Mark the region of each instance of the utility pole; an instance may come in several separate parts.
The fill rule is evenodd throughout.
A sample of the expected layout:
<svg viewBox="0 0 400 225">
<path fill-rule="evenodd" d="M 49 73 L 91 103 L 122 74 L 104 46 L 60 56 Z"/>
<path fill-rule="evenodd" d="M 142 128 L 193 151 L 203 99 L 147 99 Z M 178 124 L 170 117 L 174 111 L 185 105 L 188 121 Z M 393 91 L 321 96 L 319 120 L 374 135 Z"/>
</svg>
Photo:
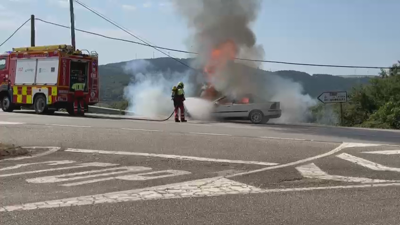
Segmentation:
<svg viewBox="0 0 400 225">
<path fill-rule="evenodd" d="M 76 49 L 75 36 L 75 25 L 74 12 L 73 1 L 75 0 L 69 0 L 70 4 L 70 11 L 71 27 L 71 43 L 73 47 L 74 51 Z"/>
<path fill-rule="evenodd" d="M 31 47 L 35 47 L 35 16 L 33 15 L 31 15 Z"/>
</svg>

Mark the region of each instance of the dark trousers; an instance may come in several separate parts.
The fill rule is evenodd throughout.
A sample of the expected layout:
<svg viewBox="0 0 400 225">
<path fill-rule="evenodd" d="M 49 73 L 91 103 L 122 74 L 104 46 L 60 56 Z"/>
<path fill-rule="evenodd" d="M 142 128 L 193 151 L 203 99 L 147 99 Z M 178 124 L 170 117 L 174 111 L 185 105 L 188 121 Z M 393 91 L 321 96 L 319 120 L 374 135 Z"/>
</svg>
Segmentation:
<svg viewBox="0 0 400 225">
<path fill-rule="evenodd" d="M 181 120 L 185 120 L 185 111 L 183 102 L 175 101 L 174 102 L 174 107 L 175 119 L 178 120 L 179 120 L 179 110 L 180 112 L 180 118 Z"/>
</svg>

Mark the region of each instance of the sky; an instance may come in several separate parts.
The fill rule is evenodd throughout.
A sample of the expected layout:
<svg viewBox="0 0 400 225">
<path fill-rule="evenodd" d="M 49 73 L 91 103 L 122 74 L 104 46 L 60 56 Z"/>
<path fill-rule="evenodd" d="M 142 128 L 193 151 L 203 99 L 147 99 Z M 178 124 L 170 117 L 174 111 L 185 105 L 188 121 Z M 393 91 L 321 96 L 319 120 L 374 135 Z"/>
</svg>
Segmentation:
<svg viewBox="0 0 400 225">
<path fill-rule="evenodd" d="M 257 20 L 252 26 L 257 38 L 257 43 L 263 45 L 265 52 L 264 60 L 269 60 L 308 63 L 373 66 L 390 66 L 400 60 L 400 0 L 395 0 L 263 0 Z M 191 30 L 181 16 L 175 12 L 173 4 L 167 0 L 80 0 L 84 3 L 126 28 L 133 33 L 155 45 L 185 50 L 189 49 L 187 45 Z M 0 43 L 33 14 L 38 18 L 65 25 L 70 25 L 68 0 L 0 0 Z M 77 48 L 98 52 L 100 64 L 105 64 L 136 59 L 142 59 L 165 56 L 151 48 L 122 42 L 109 40 L 77 32 L 76 40 Z M 82 29 L 124 39 L 137 40 L 75 3 L 76 27 Z M 380 70 L 368 69 L 355 69 L 295 66 L 264 63 L 262 69 L 274 71 L 279 70 L 296 70 L 314 74 L 357 75 L 376 75 Z M 70 30 L 63 28 L 59 28 L 36 20 L 36 45 L 70 44 Z M 13 38 L 0 48 L 0 53 L 10 50 L 14 47 L 30 46 L 30 22 L 13 37 Z M 192 55 L 170 52 L 175 58 L 186 58 Z"/>
</svg>

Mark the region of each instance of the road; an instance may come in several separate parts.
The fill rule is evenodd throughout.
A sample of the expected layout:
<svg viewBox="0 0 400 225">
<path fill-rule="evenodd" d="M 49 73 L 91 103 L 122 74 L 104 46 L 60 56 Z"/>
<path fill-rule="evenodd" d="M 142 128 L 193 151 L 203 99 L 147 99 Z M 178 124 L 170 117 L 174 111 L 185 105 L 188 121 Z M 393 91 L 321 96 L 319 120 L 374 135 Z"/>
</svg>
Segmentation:
<svg viewBox="0 0 400 225">
<path fill-rule="evenodd" d="M 399 209 L 400 181 L 400 132 L 362 129 L 299 125 L 270 124 L 258 126 L 244 123 L 209 123 L 194 121 L 187 123 L 136 121 L 112 117 L 107 119 L 90 116 L 86 118 L 74 118 L 63 115 L 45 116 L 19 112 L 15 113 L 0 113 L 0 143 L 26 146 L 33 150 L 33 156 L 0 160 L 0 217 L 3 224 L 397 224 L 400 219 Z"/>
</svg>

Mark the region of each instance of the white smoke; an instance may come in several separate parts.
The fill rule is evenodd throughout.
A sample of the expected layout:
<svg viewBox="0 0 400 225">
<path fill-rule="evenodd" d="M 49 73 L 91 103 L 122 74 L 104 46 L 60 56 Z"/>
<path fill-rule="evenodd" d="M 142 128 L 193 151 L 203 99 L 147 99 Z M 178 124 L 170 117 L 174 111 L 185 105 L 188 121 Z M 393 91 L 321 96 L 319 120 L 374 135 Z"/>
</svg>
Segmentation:
<svg viewBox="0 0 400 225">
<path fill-rule="evenodd" d="M 185 85 L 185 95 L 190 96 L 194 90 L 194 86 L 189 83 L 189 78 L 190 76 L 188 72 L 181 73 L 168 71 L 161 72 L 152 70 L 154 68 L 148 60 L 135 60 L 130 62 L 126 63 L 124 70 L 132 75 L 131 82 L 124 90 L 124 98 L 129 102 L 128 111 L 132 112 L 136 115 L 148 117 L 166 116 L 170 115 L 173 109 L 173 103 L 171 99 L 171 88 L 179 82 L 183 82 Z"/>
<path fill-rule="evenodd" d="M 202 120 L 210 120 L 211 118 L 211 112 L 213 111 L 214 107 L 214 103 L 203 99 L 190 97 L 192 98 L 186 98 L 185 105 L 185 106 L 188 111 L 188 112 L 193 119 Z"/>
<path fill-rule="evenodd" d="M 268 91 L 269 101 L 279 101 L 281 106 L 282 113 L 281 117 L 275 120 L 277 122 L 287 123 L 306 122 L 312 117 L 311 113 L 309 109 L 313 106 L 317 104 L 317 101 L 307 94 L 303 94 L 303 86 L 297 82 L 277 76 L 272 76 L 268 78 L 265 90 Z"/>
</svg>

